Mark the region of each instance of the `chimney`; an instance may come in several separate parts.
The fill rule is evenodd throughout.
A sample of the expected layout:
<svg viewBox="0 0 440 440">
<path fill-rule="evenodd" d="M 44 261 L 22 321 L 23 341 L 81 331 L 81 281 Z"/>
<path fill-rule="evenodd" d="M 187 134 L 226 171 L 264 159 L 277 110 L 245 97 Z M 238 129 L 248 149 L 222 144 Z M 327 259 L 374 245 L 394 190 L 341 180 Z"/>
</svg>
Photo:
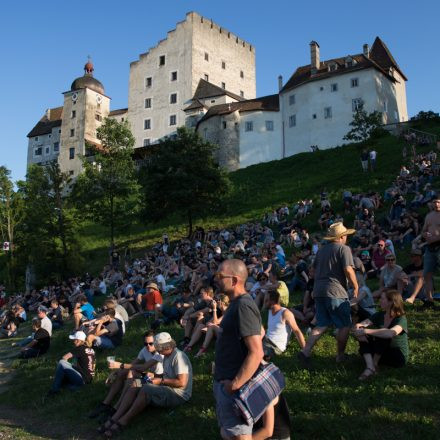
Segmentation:
<svg viewBox="0 0 440 440">
<path fill-rule="evenodd" d="M 50 119 L 50 117 L 51 111 L 49 107 L 46 111 L 46 117 L 49 121 Z"/>
<path fill-rule="evenodd" d="M 363 47 L 363 53 L 365 57 L 369 58 L 370 54 L 370 49 L 368 44 L 364 44 Z"/>
<path fill-rule="evenodd" d="M 311 58 L 311 70 L 312 74 L 316 73 L 320 66 L 320 49 L 319 45 L 316 41 L 312 41 L 310 44 Z"/>
<path fill-rule="evenodd" d="M 283 79 L 282 75 L 279 75 L 278 78 L 278 84 L 279 90 L 280 92 L 283 86 Z"/>
</svg>

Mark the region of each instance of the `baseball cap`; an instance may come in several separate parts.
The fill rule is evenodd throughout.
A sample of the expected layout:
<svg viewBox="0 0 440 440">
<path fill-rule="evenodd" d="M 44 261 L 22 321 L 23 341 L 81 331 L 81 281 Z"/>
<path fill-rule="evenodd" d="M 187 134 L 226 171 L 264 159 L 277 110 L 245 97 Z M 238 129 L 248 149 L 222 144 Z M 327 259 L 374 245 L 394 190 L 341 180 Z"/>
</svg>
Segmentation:
<svg viewBox="0 0 440 440">
<path fill-rule="evenodd" d="M 84 341 L 86 340 L 86 334 L 82 331 L 76 331 L 73 335 L 69 335 L 69 339 L 73 340 L 77 340 Z"/>
<path fill-rule="evenodd" d="M 158 333 L 154 338 L 154 344 L 156 345 L 160 345 L 168 343 L 172 341 L 172 338 L 170 334 L 166 332 L 160 332 L 162 333 Z"/>
</svg>

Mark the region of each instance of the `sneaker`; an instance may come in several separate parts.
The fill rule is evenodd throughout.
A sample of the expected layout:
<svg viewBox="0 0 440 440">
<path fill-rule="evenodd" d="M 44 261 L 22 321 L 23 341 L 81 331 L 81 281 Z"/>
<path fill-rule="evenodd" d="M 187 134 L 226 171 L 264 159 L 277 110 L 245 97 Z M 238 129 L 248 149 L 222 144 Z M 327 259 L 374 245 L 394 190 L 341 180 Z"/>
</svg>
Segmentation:
<svg viewBox="0 0 440 440">
<path fill-rule="evenodd" d="M 95 418 L 99 415 L 104 412 L 107 412 L 108 409 L 111 408 L 110 406 L 101 402 L 96 408 L 91 411 L 88 415 L 89 418 Z"/>
</svg>

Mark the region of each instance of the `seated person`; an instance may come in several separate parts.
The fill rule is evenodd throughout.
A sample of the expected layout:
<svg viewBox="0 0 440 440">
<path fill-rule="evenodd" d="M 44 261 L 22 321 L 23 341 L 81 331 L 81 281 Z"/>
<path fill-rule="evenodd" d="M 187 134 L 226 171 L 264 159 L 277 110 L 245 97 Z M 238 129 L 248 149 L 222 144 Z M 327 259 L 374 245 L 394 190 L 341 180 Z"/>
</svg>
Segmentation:
<svg viewBox="0 0 440 440">
<path fill-rule="evenodd" d="M 87 336 L 86 345 L 90 347 L 93 345 L 100 348 L 107 349 L 113 349 L 122 343 L 123 334 L 121 321 L 115 318 L 115 309 L 108 309 L 102 317 L 93 322 L 94 327 Z"/>
<path fill-rule="evenodd" d="M 382 311 L 378 312 L 368 319 L 355 325 L 354 335 L 358 339 L 360 347 L 359 351 L 364 358 L 366 364 L 366 368 L 359 378 L 359 380 L 365 380 L 377 373 L 378 365 L 382 364 L 394 367 L 401 367 L 406 364 L 409 356 L 407 320 L 405 314 L 401 295 L 395 290 L 389 290 L 381 293 L 380 304 Z M 373 326 L 376 328 L 368 328 Z"/>
<path fill-rule="evenodd" d="M 179 321 L 184 315 L 187 310 L 194 307 L 195 301 L 194 297 L 189 289 L 185 288 L 182 294 L 173 300 L 173 302 L 169 305 L 163 304 L 159 311 L 161 317 L 152 324 L 153 329 L 158 327 L 162 323 L 168 324 L 174 321 Z"/>
<path fill-rule="evenodd" d="M 136 399 L 132 402 L 123 400 L 118 410 L 107 423 L 106 427 L 105 436 L 110 437 L 125 427 L 131 420 L 134 417 L 140 413 L 149 405 L 168 408 L 172 408 L 185 403 L 191 398 L 193 376 L 191 364 L 186 354 L 176 348 L 176 344 L 169 333 L 163 332 L 156 335 L 154 340 L 157 351 L 164 356 L 163 367 L 164 373 L 162 378 L 153 378 L 150 383 L 145 384 L 137 395 Z"/>
<path fill-rule="evenodd" d="M 91 320 L 95 317 L 95 312 L 94 308 L 88 301 L 86 295 L 79 295 L 73 311 L 74 317 L 74 330 L 78 330 L 82 320 Z"/>
<path fill-rule="evenodd" d="M 34 358 L 46 353 L 50 346 L 50 336 L 47 330 L 41 327 L 42 323 L 40 318 L 33 318 L 32 323 L 33 337 L 32 341 L 28 343 L 25 347 L 21 348 L 19 356 L 20 358 L 25 359 Z"/>
<path fill-rule="evenodd" d="M 52 323 L 52 327 L 54 330 L 59 329 L 63 326 L 63 312 L 61 307 L 59 304 L 58 300 L 54 298 L 54 299 L 51 300 L 51 307 L 49 310 L 48 317 L 51 321 Z"/>
<path fill-rule="evenodd" d="M 122 328 L 122 332 L 124 336 L 125 335 L 126 329 L 126 323 L 128 323 L 129 319 L 126 310 L 113 299 L 108 298 L 104 301 L 102 309 L 105 312 L 111 309 L 115 309 L 115 319 L 119 320 L 121 324 Z"/>
<path fill-rule="evenodd" d="M 225 294 L 220 294 L 217 301 L 212 299 L 211 306 L 211 312 L 204 317 L 201 321 L 198 321 L 195 327 L 190 340 L 184 350 L 186 352 L 190 352 L 192 348 L 198 341 L 204 332 L 206 332 L 205 340 L 198 353 L 198 357 L 204 354 L 213 336 L 217 336 L 219 334 L 220 324 L 224 314 L 226 311 L 229 304 L 229 299 Z"/>
<path fill-rule="evenodd" d="M 20 323 L 14 312 L 12 310 L 7 312 L 4 320 L 2 325 L 0 329 L 0 339 L 4 339 L 12 337 L 14 337 L 17 335 L 18 327 Z"/>
<path fill-rule="evenodd" d="M 405 275 L 403 271 L 402 267 L 396 264 L 396 256 L 390 253 L 386 257 L 386 264 L 381 271 L 379 281 L 379 289 L 373 293 L 373 298 L 379 298 L 384 291 L 391 289 L 397 289 L 401 295 L 402 294 L 404 283 Z"/>
<path fill-rule="evenodd" d="M 86 337 L 85 333 L 81 331 L 77 331 L 74 335 L 70 335 L 69 339 L 73 340 L 74 348 L 68 353 L 64 355 L 58 363 L 55 373 L 54 381 L 51 388 L 48 393 L 48 397 L 58 393 L 63 386 L 71 390 L 74 390 L 82 386 L 91 382 L 95 374 L 95 353 L 93 349 L 86 346 L 85 343 Z M 75 366 L 68 362 L 71 358 L 76 361 Z"/>
<path fill-rule="evenodd" d="M 314 300 L 312 295 L 313 291 L 314 283 L 314 269 L 312 265 L 309 270 L 309 279 L 305 291 L 302 304 L 294 307 L 291 310 L 297 320 L 298 320 L 303 324 L 309 326 L 314 319 L 315 315 L 315 305 Z"/>
<path fill-rule="evenodd" d="M 269 279 L 268 283 L 264 287 L 266 288 L 260 291 L 255 300 L 256 304 L 261 310 L 265 305 L 265 298 L 269 290 L 277 290 L 280 295 L 280 302 L 283 307 L 287 307 L 289 302 L 289 289 L 284 281 L 279 280 L 275 270 L 271 270 L 269 273 Z"/>
<path fill-rule="evenodd" d="M 123 399 L 126 392 L 135 392 L 137 388 L 129 386 L 136 380 L 147 376 L 151 378 L 163 376 L 163 357 L 157 353 L 154 344 L 154 333 L 150 331 L 143 334 L 143 342 L 144 346 L 139 352 L 136 358 L 129 363 L 109 362 L 109 369 L 115 369 L 108 394 L 105 398 L 89 415 L 90 419 L 104 413 L 110 416 L 114 414 L 118 408 L 120 403 Z M 121 396 L 115 406 L 111 405 L 114 399 L 121 392 Z M 139 389 L 141 385 L 140 380 L 138 384 Z"/>
<path fill-rule="evenodd" d="M 128 314 L 131 319 L 136 316 L 142 312 L 142 308 L 141 303 L 137 300 L 137 296 L 134 289 L 132 285 L 128 285 L 126 292 L 124 297 L 120 297 L 118 301 L 119 305 L 125 309 Z M 141 302 L 141 297 L 140 300 Z"/>
<path fill-rule="evenodd" d="M 268 310 L 268 328 L 263 340 L 263 348 L 265 356 L 265 360 L 267 361 L 276 354 L 281 354 L 286 350 L 290 334 L 293 332 L 302 350 L 305 346 L 305 340 L 303 335 L 297 324 L 293 313 L 288 309 L 281 306 L 280 301 L 280 295 L 278 291 L 274 290 L 271 290 L 266 294 L 265 305 Z"/>
<path fill-rule="evenodd" d="M 146 312 L 145 315 L 148 316 L 153 316 L 158 320 L 158 313 L 159 313 L 158 309 L 163 303 L 162 296 L 156 283 L 149 282 L 146 287 L 146 294 L 141 297 L 139 296 L 137 297 L 138 305 L 140 301 L 141 301 Z"/>
<path fill-rule="evenodd" d="M 356 277 L 358 284 L 358 295 L 355 299 L 351 295 L 352 289 L 350 289 L 350 303 L 352 310 L 352 316 L 356 316 L 356 321 L 362 321 L 371 317 L 376 311 L 375 303 L 370 289 L 365 283 L 365 275 L 357 269 L 355 271 Z"/>
<path fill-rule="evenodd" d="M 198 322 L 203 320 L 206 317 L 204 316 L 212 313 L 212 303 L 214 295 L 213 289 L 209 286 L 205 287 L 202 287 L 199 294 L 199 301 L 194 307 L 187 310 L 182 318 L 181 322 L 185 329 L 184 338 L 181 342 L 181 346 L 186 346 L 190 341 L 192 332 Z"/>
</svg>

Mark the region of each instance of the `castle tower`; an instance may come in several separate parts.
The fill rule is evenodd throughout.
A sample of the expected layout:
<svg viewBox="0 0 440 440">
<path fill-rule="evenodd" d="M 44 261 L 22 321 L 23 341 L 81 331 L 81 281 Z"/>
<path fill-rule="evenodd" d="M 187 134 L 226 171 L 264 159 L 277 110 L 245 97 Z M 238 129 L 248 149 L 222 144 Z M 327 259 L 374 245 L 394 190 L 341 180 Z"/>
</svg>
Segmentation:
<svg viewBox="0 0 440 440">
<path fill-rule="evenodd" d="M 81 156 L 87 155 L 86 142 L 92 144 L 100 144 L 96 136 L 96 130 L 101 124 L 104 118 L 108 116 L 110 108 L 110 98 L 106 96 L 102 83 L 93 76 L 94 67 L 89 58 L 84 67 L 84 75 L 75 79 L 72 83 L 70 91 L 64 92 L 64 102 L 62 116 L 60 143 L 60 149 L 58 159 L 61 170 L 68 173 L 71 177 L 75 177 L 82 171 L 82 165 Z"/>
</svg>

